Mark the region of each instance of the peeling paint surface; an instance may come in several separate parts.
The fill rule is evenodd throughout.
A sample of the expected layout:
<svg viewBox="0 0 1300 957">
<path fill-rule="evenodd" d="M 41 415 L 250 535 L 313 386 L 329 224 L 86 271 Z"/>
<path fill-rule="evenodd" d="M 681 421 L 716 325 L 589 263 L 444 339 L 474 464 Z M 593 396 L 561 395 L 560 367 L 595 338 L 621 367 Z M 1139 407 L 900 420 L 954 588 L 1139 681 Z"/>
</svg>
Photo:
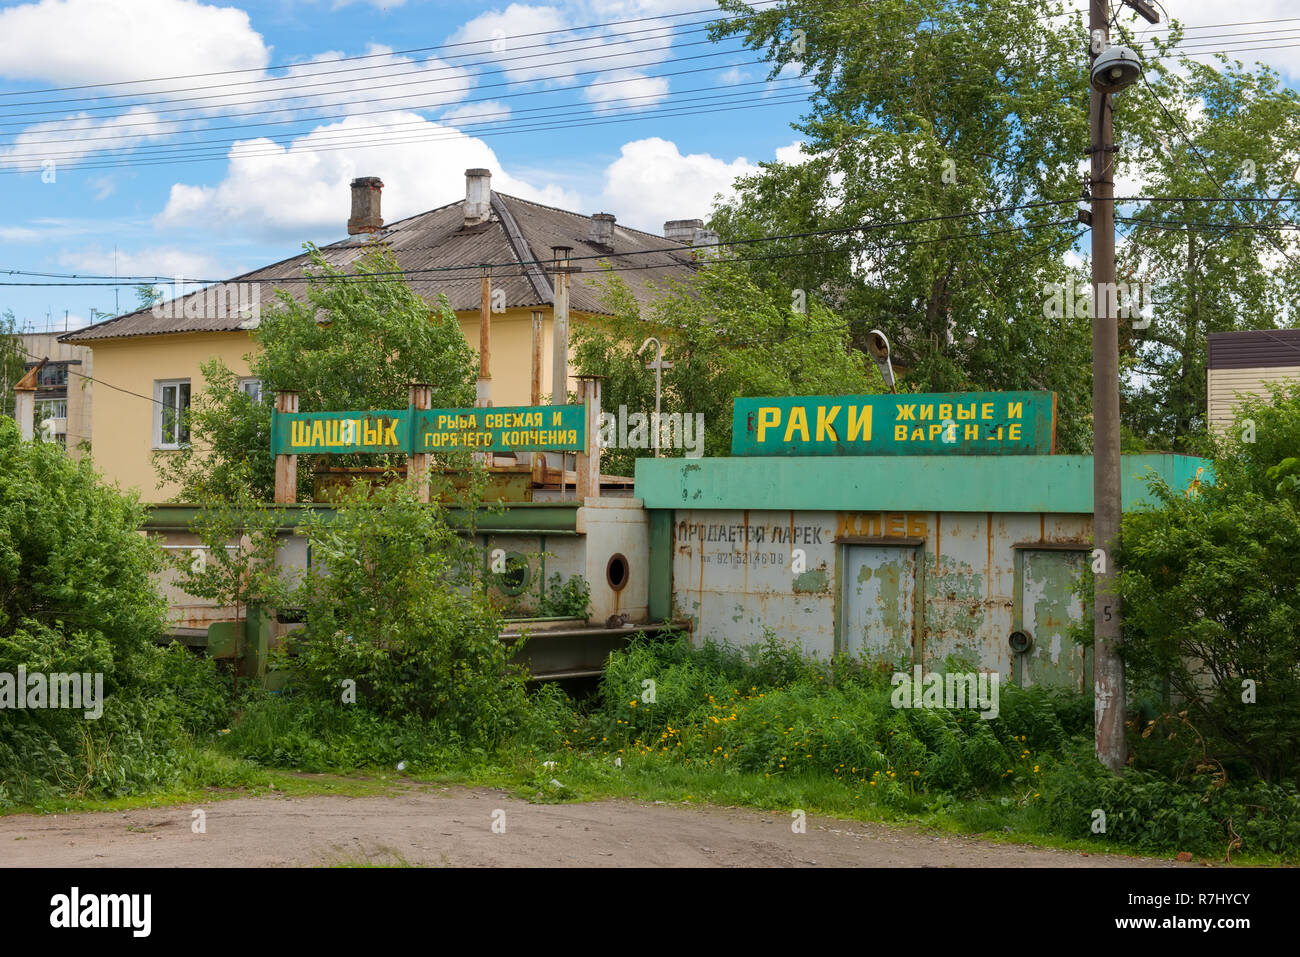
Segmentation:
<svg viewBox="0 0 1300 957">
<path fill-rule="evenodd" d="M 673 592 L 677 613 L 692 620 L 696 642 L 713 639 L 743 646 L 762 640 L 766 628 L 785 640 L 799 641 L 805 652 L 826 658 L 839 649 L 872 657 L 916 656 L 925 667 L 942 668 L 949 660 L 1012 677 L 1014 659 L 1007 640 L 1022 612 L 1024 628 L 1039 636 L 1046 672 L 1034 660 L 1026 670 L 1027 680 L 1053 684 L 1083 680 L 1082 656 L 1065 639 L 1064 627 L 1083 611 L 1069 592 L 1090 546 L 1091 516 L 1035 513 L 951 512 L 891 512 L 871 509 L 869 500 L 859 512 L 704 509 L 677 510 L 673 514 Z M 1029 588 L 1019 588 L 1017 553 L 1029 557 Z M 805 571 L 794 573 L 794 549 L 803 549 Z M 1049 657 L 1054 633 L 1060 636 L 1057 665 Z"/>
<path fill-rule="evenodd" d="M 916 547 L 881 545 L 848 545 L 846 549 L 841 648 L 847 653 L 860 658 L 893 662 L 909 662 L 912 658 L 916 604 L 917 552 Z"/>
<path fill-rule="evenodd" d="M 1036 550 L 1026 549 L 1023 556 L 1022 587 L 1022 627 L 1032 635 L 1034 643 L 1029 653 L 1022 680 L 1024 684 L 1085 690 L 1087 666 L 1085 649 L 1069 638 L 1069 627 L 1084 618 L 1083 601 L 1073 593 L 1073 588 L 1083 570 L 1085 552 Z"/>
</svg>

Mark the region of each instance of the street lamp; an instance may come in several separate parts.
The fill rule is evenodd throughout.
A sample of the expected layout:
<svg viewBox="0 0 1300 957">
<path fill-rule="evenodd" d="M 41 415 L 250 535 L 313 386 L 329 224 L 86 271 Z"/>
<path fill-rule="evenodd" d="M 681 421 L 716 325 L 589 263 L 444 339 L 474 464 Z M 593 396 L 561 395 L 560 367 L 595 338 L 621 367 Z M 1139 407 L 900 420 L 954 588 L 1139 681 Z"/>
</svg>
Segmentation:
<svg viewBox="0 0 1300 957">
<path fill-rule="evenodd" d="M 1120 92 L 1140 79 L 1142 74 L 1141 62 L 1134 51 L 1124 46 L 1110 46 L 1095 58 L 1091 73 L 1091 86 L 1104 94 L 1112 94 Z"/>
<path fill-rule="evenodd" d="M 637 351 L 636 356 L 641 356 L 652 342 L 656 346 L 655 358 L 646 365 L 646 369 L 653 369 L 655 373 L 655 414 L 653 426 L 653 437 L 655 457 L 660 457 L 660 432 L 662 377 L 662 370 L 674 367 L 672 362 L 666 362 L 663 358 L 664 350 L 661 341 L 655 337 L 648 337 L 641 345 Z"/>
</svg>

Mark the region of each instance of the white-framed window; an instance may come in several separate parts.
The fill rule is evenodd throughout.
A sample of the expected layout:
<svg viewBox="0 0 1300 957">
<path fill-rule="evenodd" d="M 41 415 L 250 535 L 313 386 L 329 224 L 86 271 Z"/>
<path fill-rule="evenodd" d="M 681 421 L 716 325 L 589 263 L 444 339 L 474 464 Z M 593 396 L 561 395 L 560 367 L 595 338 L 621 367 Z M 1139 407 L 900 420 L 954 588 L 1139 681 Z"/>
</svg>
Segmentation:
<svg viewBox="0 0 1300 957">
<path fill-rule="evenodd" d="M 67 398 L 59 399 L 37 399 L 35 407 L 36 418 L 40 421 L 53 418 L 67 418 Z"/>
<path fill-rule="evenodd" d="M 250 397 L 253 402 L 261 404 L 262 398 L 262 383 L 260 379 L 254 378 L 240 378 L 239 385 L 242 392 Z"/>
<path fill-rule="evenodd" d="M 188 415 L 190 406 L 191 390 L 190 379 L 160 380 L 155 382 L 155 405 L 153 447 L 160 449 L 175 449 L 189 443 Z"/>
</svg>

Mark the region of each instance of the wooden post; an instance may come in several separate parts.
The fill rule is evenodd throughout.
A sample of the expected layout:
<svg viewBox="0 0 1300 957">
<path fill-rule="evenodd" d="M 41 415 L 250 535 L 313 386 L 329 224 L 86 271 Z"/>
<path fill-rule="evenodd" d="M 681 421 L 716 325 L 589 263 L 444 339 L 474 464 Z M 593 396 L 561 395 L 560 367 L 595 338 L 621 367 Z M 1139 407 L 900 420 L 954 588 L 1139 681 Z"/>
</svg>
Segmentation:
<svg viewBox="0 0 1300 957">
<path fill-rule="evenodd" d="M 531 383 L 530 404 L 534 406 L 542 405 L 544 340 L 543 312 L 535 309 L 532 313 L 531 366 Z M 545 480 L 545 460 L 542 453 L 532 452 L 530 458 L 533 484 L 543 484 Z"/>
<path fill-rule="evenodd" d="M 491 407 L 491 382 L 490 361 L 491 303 L 492 291 L 490 273 L 485 266 L 481 279 L 481 295 L 479 329 L 479 346 L 480 366 L 477 384 L 476 405 L 481 408 Z"/>
<path fill-rule="evenodd" d="M 430 500 L 429 473 L 431 453 L 419 451 L 412 444 L 412 450 L 408 458 L 407 481 L 416 491 L 419 501 L 427 504 Z M 412 383 L 409 387 L 409 405 L 412 417 L 411 428 L 413 443 L 418 436 L 415 422 L 418 412 L 431 409 L 432 386 L 428 384 Z"/>
<path fill-rule="evenodd" d="M 552 405 L 564 405 L 567 401 L 568 359 L 569 277 L 569 258 L 573 247 L 563 246 L 554 246 L 551 251 L 556 262 L 554 288 L 555 294 L 553 340 Z"/>
<path fill-rule="evenodd" d="M 275 503 L 280 504 L 290 504 L 296 502 L 297 482 L 297 454 L 276 454 L 275 459 Z M 298 413 L 298 393 L 294 391 L 282 391 L 277 393 L 275 411 L 280 414 Z"/>
<path fill-rule="evenodd" d="M 481 294 L 479 328 L 480 335 L 479 344 L 480 366 L 476 389 L 476 408 L 488 408 L 492 407 L 491 393 L 491 357 L 490 340 L 492 287 L 489 269 L 484 267 L 481 279 Z M 493 454 L 489 452 L 476 452 L 472 455 L 474 460 L 488 467 L 493 466 Z"/>
<path fill-rule="evenodd" d="M 531 394 L 530 403 L 535 406 L 542 405 L 542 390 L 544 342 L 543 319 L 543 313 L 535 309 L 532 313 L 532 331 Z"/>
<path fill-rule="evenodd" d="M 36 366 L 26 372 L 14 386 L 15 399 L 14 416 L 19 426 L 21 439 L 31 441 L 35 434 L 35 397 L 38 387 L 38 375 L 49 359 L 42 359 Z"/>
<path fill-rule="evenodd" d="M 586 375 L 578 376 L 579 396 L 586 408 L 587 452 L 576 454 L 576 499 L 582 503 L 587 497 L 600 497 L 600 467 L 601 455 L 599 422 L 601 411 L 602 376 Z"/>
</svg>

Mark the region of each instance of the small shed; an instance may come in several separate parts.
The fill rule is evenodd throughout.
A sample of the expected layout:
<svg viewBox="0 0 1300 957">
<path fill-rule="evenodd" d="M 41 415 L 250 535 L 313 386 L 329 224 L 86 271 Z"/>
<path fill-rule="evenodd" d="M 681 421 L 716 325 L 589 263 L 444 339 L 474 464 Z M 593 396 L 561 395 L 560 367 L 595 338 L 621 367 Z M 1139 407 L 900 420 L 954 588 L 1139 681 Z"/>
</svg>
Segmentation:
<svg viewBox="0 0 1300 957">
<path fill-rule="evenodd" d="M 823 659 L 838 653 L 942 670 L 950 661 L 1009 676 L 1015 682 L 1086 690 L 1091 684 L 1090 654 L 1070 637 L 1070 626 L 1085 615 L 1075 586 L 1092 554 L 1092 457 L 1069 455 L 938 455 L 786 456 L 703 459 L 642 459 L 637 462 L 636 493 L 650 513 L 650 618 L 689 620 L 696 642 L 715 640 L 743 646 L 761 641 L 768 630 Z M 1154 502 L 1145 479 L 1155 474 L 1178 491 L 1212 479 L 1210 461 L 1181 455 L 1135 455 L 1123 457 L 1123 503 L 1126 511 Z M 1024 631 L 1032 641 L 1026 651 L 1012 651 L 1011 633 Z"/>
</svg>

